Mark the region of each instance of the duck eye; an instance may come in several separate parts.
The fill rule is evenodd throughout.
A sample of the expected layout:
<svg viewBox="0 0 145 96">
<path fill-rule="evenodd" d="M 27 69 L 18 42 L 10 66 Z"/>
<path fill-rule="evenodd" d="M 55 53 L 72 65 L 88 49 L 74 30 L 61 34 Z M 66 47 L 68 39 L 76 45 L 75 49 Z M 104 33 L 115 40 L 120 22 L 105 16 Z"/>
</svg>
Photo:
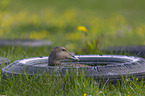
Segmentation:
<svg viewBox="0 0 145 96">
<path fill-rule="evenodd" d="M 65 51 L 65 49 L 62 49 L 62 51 Z"/>
</svg>

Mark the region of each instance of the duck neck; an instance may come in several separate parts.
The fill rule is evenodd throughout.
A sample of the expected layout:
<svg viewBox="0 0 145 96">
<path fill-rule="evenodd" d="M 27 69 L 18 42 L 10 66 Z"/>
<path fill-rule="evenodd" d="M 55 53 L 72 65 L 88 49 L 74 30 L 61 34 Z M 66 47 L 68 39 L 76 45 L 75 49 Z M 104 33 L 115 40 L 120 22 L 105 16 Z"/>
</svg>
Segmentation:
<svg viewBox="0 0 145 96">
<path fill-rule="evenodd" d="M 48 66 L 53 66 L 61 64 L 59 60 L 54 60 L 50 58 L 48 60 Z"/>
<path fill-rule="evenodd" d="M 56 53 L 52 51 L 49 55 L 48 64 L 48 66 L 54 66 L 60 64 L 61 64 L 59 60 L 57 58 Z"/>
</svg>

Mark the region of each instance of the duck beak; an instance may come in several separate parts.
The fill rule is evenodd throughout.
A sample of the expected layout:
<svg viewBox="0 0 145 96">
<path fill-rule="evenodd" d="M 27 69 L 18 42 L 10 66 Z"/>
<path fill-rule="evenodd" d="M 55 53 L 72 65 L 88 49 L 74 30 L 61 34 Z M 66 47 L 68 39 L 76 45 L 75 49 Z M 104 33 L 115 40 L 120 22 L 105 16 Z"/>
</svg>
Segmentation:
<svg viewBox="0 0 145 96">
<path fill-rule="evenodd" d="M 71 57 L 67 59 L 77 60 L 81 60 L 70 53 L 68 52 L 67 52 Z"/>
</svg>

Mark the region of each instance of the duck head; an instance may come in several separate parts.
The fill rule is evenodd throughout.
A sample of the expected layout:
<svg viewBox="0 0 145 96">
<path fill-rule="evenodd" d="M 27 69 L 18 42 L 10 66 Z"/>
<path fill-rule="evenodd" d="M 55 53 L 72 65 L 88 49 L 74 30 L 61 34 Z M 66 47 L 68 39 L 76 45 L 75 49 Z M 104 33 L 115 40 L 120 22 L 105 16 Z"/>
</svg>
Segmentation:
<svg viewBox="0 0 145 96">
<path fill-rule="evenodd" d="M 58 46 L 53 49 L 52 50 L 49 55 L 48 64 L 48 66 L 54 66 L 60 64 L 61 64 L 60 60 L 67 59 L 80 60 L 78 58 L 74 56 L 70 53 L 63 47 L 62 46 Z"/>
</svg>

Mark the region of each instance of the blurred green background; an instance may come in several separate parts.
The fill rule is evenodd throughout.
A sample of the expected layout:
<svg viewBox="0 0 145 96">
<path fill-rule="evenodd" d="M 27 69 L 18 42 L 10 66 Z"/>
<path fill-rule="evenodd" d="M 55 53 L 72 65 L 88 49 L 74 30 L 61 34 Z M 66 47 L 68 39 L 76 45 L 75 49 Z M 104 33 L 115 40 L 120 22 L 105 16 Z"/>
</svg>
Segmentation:
<svg viewBox="0 0 145 96">
<path fill-rule="evenodd" d="M 144 7 L 145 1 L 143 0 L 138 1 L 134 0 L 60 0 L 62 1 L 54 0 L 45 0 L 41 1 L 37 0 L 0 0 L 0 39 L 30 39 L 47 40 L 51 40 L 54 44 L 55 47 L 60 45 L 65 47 L 71 50 L 76 50 L 84 47 L 88 44 L 94 40 L 97 44 L 101 48 L 108 46 L 113 46 L 136 45 L 145 45 L 145 5 Z M 89 30 L 86 37 L 85 33 L 78 30 L 78 26 L 84 26 Z"/>
<path fill-rule="evenodd" d="M 145 0 L 0 0 L 0 39 L 28 39 L 45 40 L 49 40 L 53 42 L 53 46 L 49 47 L 45 46 L 37 48 L 25 48 L 21 47 L 9 46 L 3 48 L 2 49 L 0 45 L 0 56 L 8 58 L 10 61 L 10 63 L 16 60 L 25 58 L 43 56 L 47 56 L 53 47 L 58 46 L 63 46 L 67 48 L 70 52 L 72 51 L 77 54 L 106 54 L 105 52 L 101 52 L 100 49 L 110 46 L 118 46 L 145 45 Z M 143 82 L 138 83 L 137 81 L 138 79 L 132 81 L 129 79 L 123 79 L 122 84 L 119 83 L 115 86 L 109 83 L 105 82 L 101 82 L 102 84 L 97 83 L 90 80 L 89 81 L 85 78 L 67 78 L 67 74 L 64 78 L 60 79 L 54 78 L 48 80 L 48 78 L 42 80 L 42 78 L 38 80 L 36 79 L 29 79 L 17 78 L 19 79 L 10 78 L 6 83 L 0 78 L 0 94 L 9 96 L 20 95 L 37 95 L 42 94 L 48 96 L 45 94 L 58 94 L 62 96 L 68 96 L 74 94 L 78 94 L 82 96 L 94 94 L 93 96 L 99 95 L 100 96 L 104 95 L 111 96 L 115 95 L 116 96 L 120 95 L 131 96 L 135 95 L 136 96 L 144 94 L 145 87 Z M 87 31 L 78 30 L 79 27 L 79 30 L 81 25 L 83 30 L 85 27 Z M 4 67 L 0 67 L 0 71 Z"/>
</svg>

